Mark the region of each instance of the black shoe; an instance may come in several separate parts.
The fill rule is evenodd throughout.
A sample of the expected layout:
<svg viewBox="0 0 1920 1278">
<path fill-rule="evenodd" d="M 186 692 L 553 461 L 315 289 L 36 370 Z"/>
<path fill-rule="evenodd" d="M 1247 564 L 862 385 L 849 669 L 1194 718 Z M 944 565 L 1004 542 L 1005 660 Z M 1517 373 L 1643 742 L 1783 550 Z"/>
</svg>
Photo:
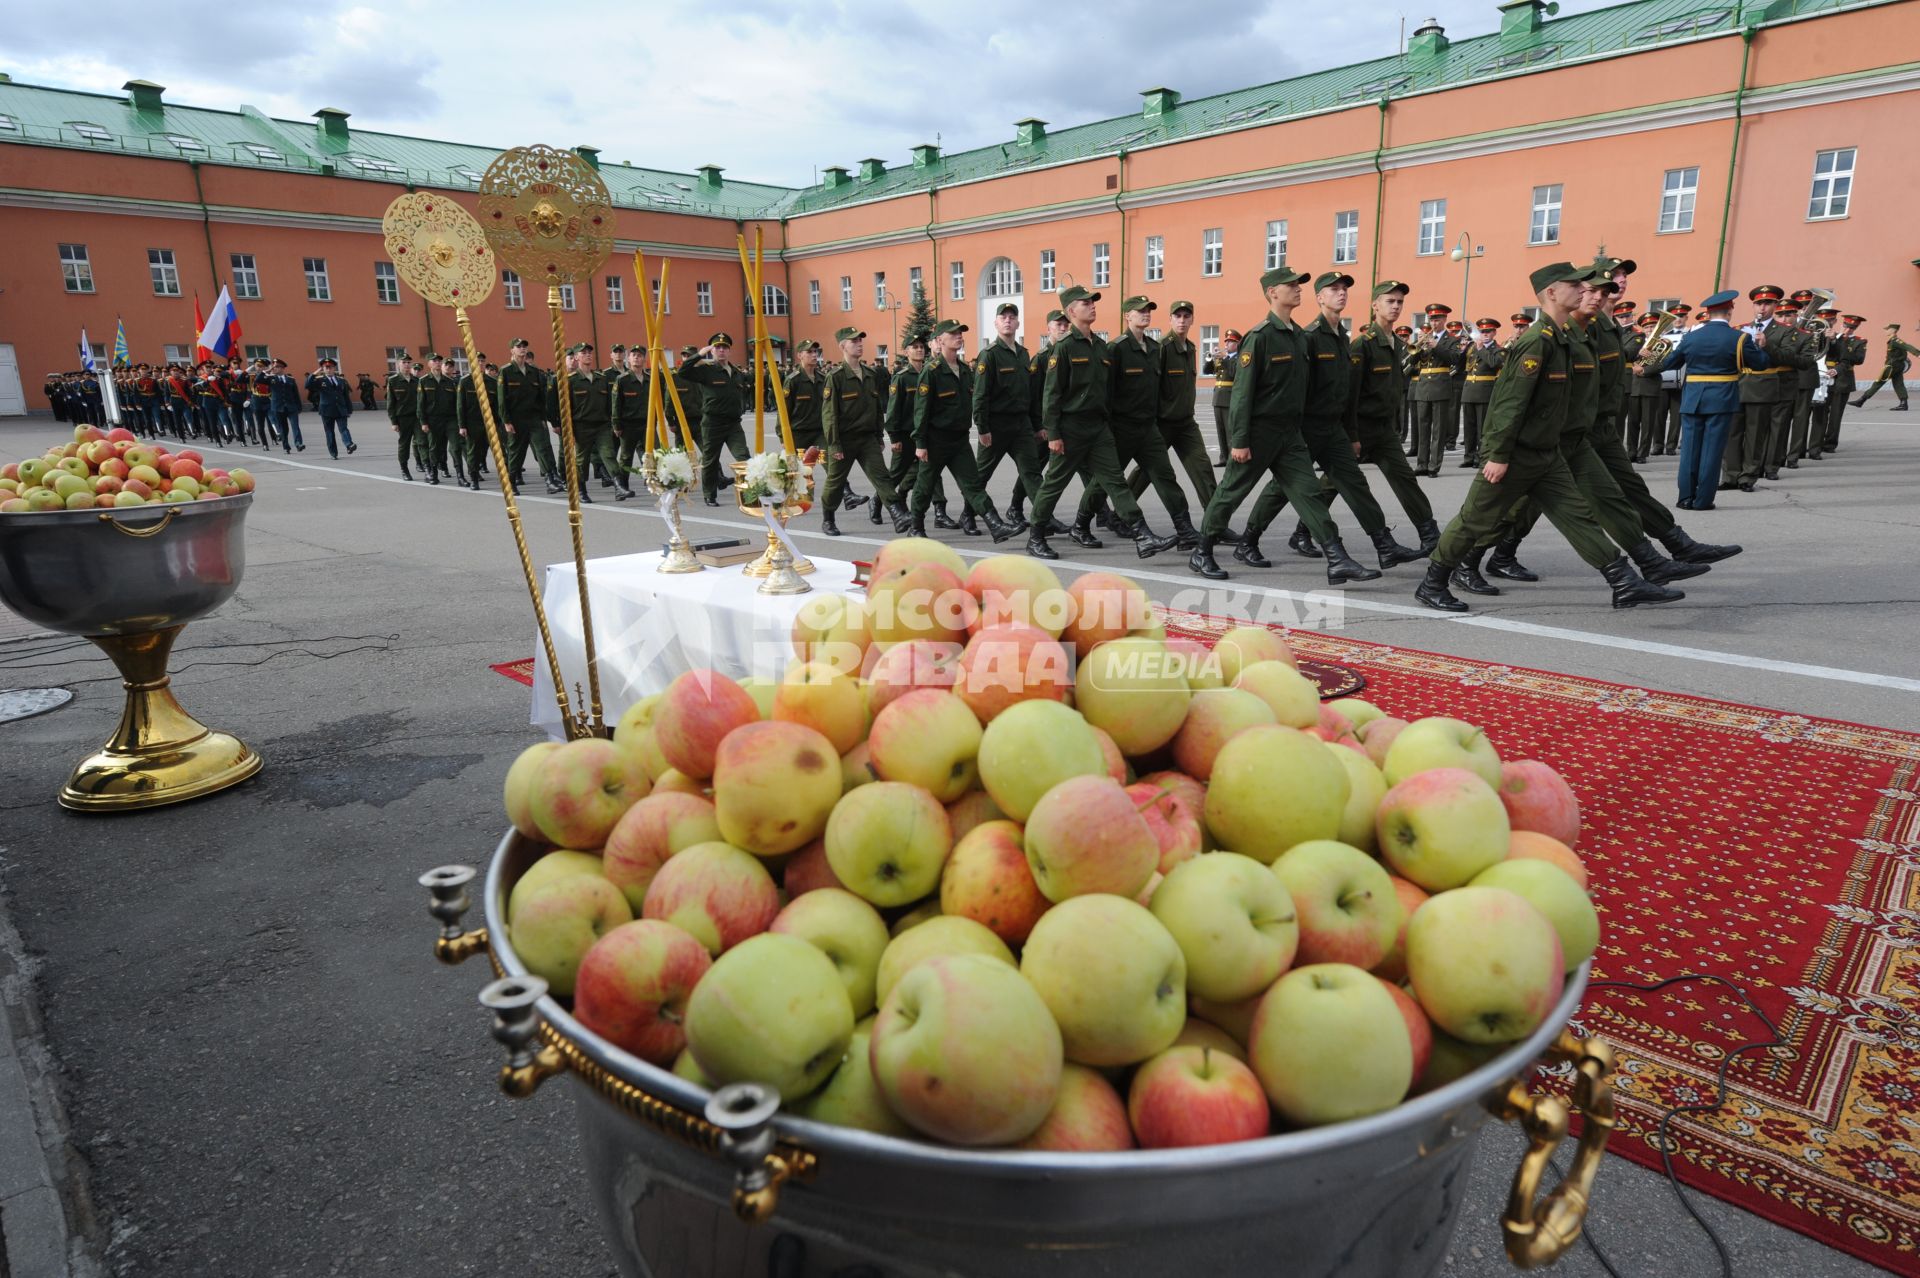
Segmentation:
<svg viewBox="0 0 1920 1278">
<path fill-rule="evenodd" d="M 603 488 L 609 488 L 613 487 L 613 483 L 611 479 L 603 475 L 599 477 L 599 485 Z"/>
<path fill-rule="evenodd" d="M 638 494 L 628 485 L 622 484 L 617 486 L 615 502 L 621 502 L 635 498 Z M 474 487 L 479 488 L 477 479 Z"/>
<path fill-rule="evenodd" d="M 298 444 L 294 447 L 296 452 L 304 452 L 306 446 L 303 444 Z"/>
<path fill-rule="evenodd" d="M 719 507 L 721 504 L 716 495 L 708 493 L 703 496 L 704 504 L 709 507 Z"/>
<path fill-rule="evenodd" d="M 1764 478 L 1769 481 L 1776 482 L 1780 481 L 1780 473 L 1778 468 L 1769 468 L 1764 473 Z"/>
<path fill-rule="evenodd" d="M 1118 535 L 1124 535 L 1124 531 L 1118 523 L 1110 508 L 1103 505 L 1096 512 L 1092 521 L 1095 526 Z"/>
<path fill-rule="evenodd" d="M 1263 555 L 1259 548 L 1257 539 L 1247 535 L 1233 550 L 1233 559 L 1254 568 L 1267 568 L 1272 566 L 1271 561 Z"/>
<path fill-rule="evenodd" d="M 948 515 L 946 504 L 939 504 L 934 507 L 934 527 L 946 530 L 957 530 L 961 527 Z M 924 514 L 916 517 L 917 521 L 924 522 Z M 924 530 L 915 535 L 925 536 Z"/>
<path fill-rule="evenodd" d="M 975 515 L 971 508 L 964 508 L 959 524 L 959 529 L 964 535 L 973 536 L 978 536 L 981 530 Z"/>
<path fill-rule="evenodd" d="M 1026 551 L 1028 555 L 1045 560 L 1059 560 L 1059 555 L 1049 545 L 1044 534 L 1036 530 L 1031 533 L 1026 544 Z"/>
<path fill-rule="evenodd" d="M 1448 579 L 1449 586 L 1477 595 L 1498 596 L 1502 591 L 1487 581 L 1481 574 L 1479 562 L 1485 550 L 1475 550 L 1450 572 Z"/>
<path fill-rule="evenodd" d="M 1197 549 L 1201 542 L 1201 535 L 1194 527 L 1188 514 L 1171 516 L 1174 532 L 1175 544 L 1178 549 L 1192 551 Z"/>
<path fill-rule="evenodd" d="M 1304 557 L 1315 558 L 1323 558 L 1323 552 L 1314 545 L 1309 531 L 1303 521 L 1299 522 L 1286 544 L 1297 553 Z"/>
<path fill-rule="evenodd" d="M 1455 467 L 1461 469 L 1474 469 L 1478 468 L 1479 463 L 1470 458 L 1465 458 Z"/>
<path fill-rule="evenodd" d="M 998 544 L 1017 534 L 1015 527 L 1002 519 L 989 505 L 980 517 L 985 524 L 993 543 Z"/>
<path fill-rule="evenodd" d="M 1863 407 L 1866 398 L 1863 395 L 1862 397 L 1849 401 L 1852 407 Z"/>
<path fill-rule="evenodd" d="M 912 525 L 912 517 L 904 502 L 897 500 L 889 509 L 889 513 L 893 521 L 893 526 L 896 534 L 905 534 Z"/>
<path fill-rule="evenodd" d="M 1008 527 L 1016 534 L 1026 532 L 1031 524 L 1019 509 L 1015 508 L 1009 511 L 1007 515 L 1003 517 Z"/>
<path fill-rule="evenodd" d="M 429 485 L 438 486 L 440 481 L 437 472 L 429 469 L 426 475 L 426 481 Z"/>
<path fill-rule="evenodd" d="M 1228 458 L 1222 457 L 1215 460 L 1213 464 L 1215 468 L 1225 468 L 1228 463 Z"/>
<path fill-rule="evenodd" d="M 1678 601 L 1685 598 L 1684 592 L 1648 582 L 1634 568 L 1627 556 L 1623 554 L 1604 567 L 1601 572 L 1612 589 L 1612 606 L 1616 609 L 1632 608 L 1642 603 L 1652 604 Z"/>
<path fill-rule="evenodd" d="M 1695 509 L 1693 500 L 1689 498 L 1682 498 L 1676 504 L 1676 509 L 1691 510 Z"/>
<path fill-rule="evenodd" d="M 822 531 L 825 535 L 837 537 L 842 535 L 835 521 L 835 512 L 830 509 L 822 509 Z"/>
<path fill-rule="evenodd" d="M 1539 581 L 1538 575 L 1519 562 L 1516 557 L 1519 543 L 1518 539 L 1508 538 L 1495 544 L 1491 556 L 1487 561 L 1486 570 L 1489 575 L 1508 580 L 1523 582 Z"/>
<path fill-rule="evenodd" d="M 582 504 L 594 504 L 594 501 L 589 491 L 584 487 L 580 490 L 579 499 Z"/>
<path fill-rule="evenodd" d="M 842 500 L 843 509 L 850 511 L 868 502 L 869 496 L 849 491 Z"/>
<path fill-rule="evenodd" d="M 1190 556 L 1188 563 L 1189 570 L 1210 580 L 1225 580 L 1230 575 L 1218 565 L 1213 552 L 1214 538 L 1202 536 L 1198 546 Z"/>
<path fill-rule="evenodd" d="M 1817 449 L 1809 452 L 1807 455 L 1807 460 L 1822 460 L 1825 454 L 1820 450 Z"/>
<path fill-rule="evenodd" d="M 403 479 L 410 482 L 414 479 L 409 468 L 403 463 L 400 467 L 400 472 Z"/>
<path fill-rule="evenodd" d="M 1095 536 L 1088 521 L 1084 520 L 1077 520 L 1068 531 L 1069 538 L 1076 544 L 1088 549 L 1100 549 L 1105 544 Z"/>
<path fill-rule="evenodd" d="M 1754 480 L 1741 481 L 1737 486 L 1740 491 L 1747 493 L 1753 493 L 1757 491 L 1756 484 Z"/>
<path fill-rule="evenodd" d="M 1447 567 L 1437 562 L 1430 562 L 1425 577 L 1414 593 L 1415 599 L 1430 608 L 1442 611 L 1461 613 L 1468 611 L 1467 605 L 1452 594 L 1448 587 L 1450 571 Z"/>
<path fill-rule="evenodd" d="M 1909 406 L 1908 401 L 1902 400 L 1894 408 L 1888 411 L 1902 412 L 1909 411 Z"/>
<path fill-rule="evenodd" d="M 1786 469 L 1798 469 L 1799 467 L 1798 459 L 1789 459 L 1785 464 Z"/>
<path fill-rule="evenodd" d="M 347 446 L 347 451 L 350 455 L 357 452 L 357 444 L 349 443 Z"/>
<path fill-rule="evenodd" d="M 1713 563 L 1740 554 L 1743 548 L 1738 545 L 1716 545 L 1696 542 L 1680 526 L 1676 525 L 1658 538 L 1673 559 L 1686 563 Z"/>
<path fill-rule="evenodd" d="M 913 536 L 923 538 L 928 536 L 925 519 L 925 511 L 910 514 L 907 532 Z"/>
<path fill-rule="evenodd" d="M 1642 577 L 1650 583 L 1660 585 L 1701 575 L 1710 571 L 1710 565 L 1705 563 L 1689 563 L 1666 558 L 1658 553 L 1650 542 L 1644 540 L 1629 549 L 1628 553 Z"/>
<path fill-rule="evenodd" d="M 339 460 L 339 453 L 330 450 L 330 459 Z"/>
<path fill-rule="evenodd" d="M 1441 533 L 1437 522 L 1430 518 L 1425 521 L 1416 521 L 1415 526 L 1420 537 L 1419 548 L 1422 555 L 1430 555 L 1437 547 Z"/>
<path fill-rule="evenodd" d="M 1398 544 L 1394 539 L 1390 530 L 1385 528 L 1369 536 L 1377 553 L 1379 565 L 1383 569 L 1389 569 L 1403 563 L 1413 562 L 1425 557 L 1424 552 Z"/>
<path fill-rule="evenodd" d="M 1174 547 L 1176 543 L 1174 537 L 1162 537 L 1152 532 L 1143 515 L 1135 518 L 1126 534 L 1132 538 L 1138 557 L 1143 559 L 1151 557 Z"/>
<path fill-rule="evenodd" d="M 1376 579 L 1383 575 L 1379 571 L 1367 568 L 1352 558 L 1345 550 L 1341 541 L 1335 539 L 1324 542 L 1324 550 L 1327 563 L 1327 578 L 1330 585 L 1338 585 L 1348 581 L 1363 581 Z"/>
</svg>

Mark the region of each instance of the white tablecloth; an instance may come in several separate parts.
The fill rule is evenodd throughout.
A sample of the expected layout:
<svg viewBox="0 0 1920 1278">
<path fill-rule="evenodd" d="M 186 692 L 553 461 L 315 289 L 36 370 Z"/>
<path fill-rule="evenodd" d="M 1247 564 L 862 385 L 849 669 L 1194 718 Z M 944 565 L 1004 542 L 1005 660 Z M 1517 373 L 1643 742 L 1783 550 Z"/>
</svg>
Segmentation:
<svg viewBox="0 0 1920 1278">
<path fill-rule="evenodd" d="M 610 724 L 634 702 L 665 689 L 677 675 L 692 669 L 716 669 L 732 677 L 778 677 L 792 659 L 791 626 L 800 607 L 822 593 L 850 591 L 855 571 L 851 562 L 812 557 L 811 593 L 787 596 L 758 595 L 759 578 L 745 577 L 741 564 L 684 574 L 661 574 L 656 569 L 662 556 L 656 552 L 588 560 L 588 580 L 604 715 Z M 586 674 L 575 565 L 568 561 L 547 567 L 544 601 L 569 696 L 577 713 L 585 708 Z M 556 738 L 563 735 L 550 672 L 536 630 L 531 722 Z"/>
</svg>

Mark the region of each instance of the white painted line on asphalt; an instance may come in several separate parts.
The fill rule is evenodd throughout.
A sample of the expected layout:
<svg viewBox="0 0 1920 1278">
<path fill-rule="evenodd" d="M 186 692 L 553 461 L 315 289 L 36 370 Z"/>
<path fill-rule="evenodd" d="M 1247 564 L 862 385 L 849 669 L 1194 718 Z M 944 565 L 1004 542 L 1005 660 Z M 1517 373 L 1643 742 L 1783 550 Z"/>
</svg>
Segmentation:
<svg viewBox="0 0 1920 1278">
<path fill-rule="evenodd" d="M 1744 654 L 1571 629 L 1491 616 L 1440 614 L 1424 607 L 1373 600 L 1347 590 L 1340 599 L 1342 608 L 1502 631 L 1558 641 L 1907 692 L 1920 692 L 1920 679 L 1780 660 Z M 204 447 L 199 451 L 251 457 L 283 465 L 393 484 L 433 488 L 422 483 L 335 466 L 326 466 L 240 450 Z M 1131 577 L 1202 590 L 1209 586 L 1202 578 L 1159 572 L 1152 569 L 1073 564 L 1064 561 L 1052 566 L 1069 571 L 1123 571 Z M 1216 588 L 1238 590 L 1313 606 L 1324 604 L 1325 591 L 1307 592 L 1249 583 L 1237 578 Z M 644 497 L 630 508 L 599 498 L 582 510 L 598 513 L 657 516 L 657 508 Z M 887 539 L 849 533 L 836 539 L 799 527 L 792 533 L 830 545 L 885 546 Z M 682 512 L 683 522 L 739 530 L 740 520 Z M 446 492 L 483 497 L 500 495 L 496 479 L 492 477 L 479 493 L 453 485 L 439 485 Z M 1005 548 L 977 549 L 945 542 L 964 558 L 981 559 L 1008 552 Z M 565 497 L 537 495 L 523 489 L 518 499 L 520 504 L 537 503 L 566 507 Z M 858 514 L 843 512 L 848 521 L 868 519 L 864 507 Z"/>
</svg>

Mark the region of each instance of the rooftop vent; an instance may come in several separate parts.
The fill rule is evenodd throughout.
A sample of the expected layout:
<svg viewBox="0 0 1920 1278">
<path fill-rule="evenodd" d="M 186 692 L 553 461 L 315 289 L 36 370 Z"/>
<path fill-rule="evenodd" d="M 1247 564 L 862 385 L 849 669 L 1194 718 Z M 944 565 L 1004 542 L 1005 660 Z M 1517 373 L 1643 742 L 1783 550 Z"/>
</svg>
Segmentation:
<svg viewBox="0 0 1920 1278">
<path fill-rule="evenodd" d="M 600 149 L 592 146 L 583 144 L 573 147 L 574 152 L 578 155 L 593 169 L 597 171 L 600 166 L 599 158 L 600 154 Z"/>
<path fill-rule="evenodd" d="M 127 81 L 122 87 L 129 93 L 130 103 L 138 113 L 157 113 L 164 110 L 163 102 L 164 86 L 147 80 L 135 79 Z"/>
<path fill-rule="evenodd" d="M 911 148 L 913 167 L 918 168 L 928 168 L 938 163 L 940 158 L 940 149 L 935 144 L 917 144 Z"/>
<path fill-rule="evenodd" d="M 716 164 L 703 164 L 696 169 L 701 186 L 718 188 L 722 184 L 723 167 Z"/>
<path fill-rule="evenodd" d="M 1180 94 L 1176 91 L 1162 86 L 1142 91 L 1144 117 L 1155 118 L 1169 113 L 1174 110 L 1180 100 Z"/>
<path fill-rule="evenodd" d="M 864 182 L 870 182 L 876 180 L 884 175 L 886 171 L 886 164 L 881 158 L 870 157 L 859 160 L 859 171 L 860 179 Z"/>
<path fill-rule="evenodd" d="M 1016 122 L 1016 142 L 1020 145 L 1035 145 L 1046 137 L 1046 121 L 1034 118 L 1028 118 Z"/>
<path fill-rule="evenodd" d="M 1432 55 L 1445 51 L 1450 43 L 1441 24 L 1434 18 L 1428 18 L 1424 24 L 1415 30 L 1410 40 L 1408 52 L 1414 55 Z"/>
<path fill-rule="evenodd" d="M 347 123 L 350 113 L 340 108 L 324 107 L 313 113 L 318 120 L 322 135 L 327 139 L 343 143 L 347 142 L 350 136 Z"/>
<path fill-rule="evenodd" d="M 1506 0 L 1498 6 L 1501 16 L 1501 37 L 1503 42 L 1531 37 L 1541 30 L 1544 18 L 1553 16 L 1560 9 L 1557 0 Z"/>
<path fill-rule="evenodd" d="M 843 188 L 851 182 L 849 170 L 841 166 L 829 166 L 823 171 L 822 180 L 822 185 L 825 189 L 832 190 Z"/>
</svg>

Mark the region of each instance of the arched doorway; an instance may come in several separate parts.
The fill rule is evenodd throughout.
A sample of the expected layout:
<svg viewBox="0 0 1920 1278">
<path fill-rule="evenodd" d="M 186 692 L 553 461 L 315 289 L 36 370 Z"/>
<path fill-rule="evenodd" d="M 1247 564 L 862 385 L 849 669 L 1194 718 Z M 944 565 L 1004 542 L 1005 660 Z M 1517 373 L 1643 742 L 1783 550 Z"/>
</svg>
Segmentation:
<svg viewBox="0 0 1920 1278">
<path fill-rule="evenodd" d="M 976 327 L 978 339 L 971 347 L 977 351 L 995 339 L 994 317 L 999 306 L 1009 301 L 1020 307 L 1020 328 L 1016 333 L 1016 339 L 1024 332 L 1027 320 L 1024 303 L 1022 274 L 1018 266 L 1011 258 L 1001 257 L 992 260 L 983 268 L 979 283 L 979 318 Z"/>
</svg>

